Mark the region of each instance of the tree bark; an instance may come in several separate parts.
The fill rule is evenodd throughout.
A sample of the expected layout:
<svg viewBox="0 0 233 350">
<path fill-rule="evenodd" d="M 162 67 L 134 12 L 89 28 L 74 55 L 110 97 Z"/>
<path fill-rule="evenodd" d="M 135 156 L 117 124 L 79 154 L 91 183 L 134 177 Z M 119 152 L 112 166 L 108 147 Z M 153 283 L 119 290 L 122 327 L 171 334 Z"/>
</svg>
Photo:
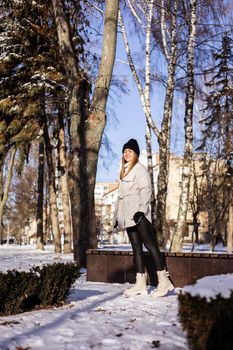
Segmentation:
<svg viewBox="0 0 233 350">
<path fill-rule="evenodd" d="M 145 90 L 143 90 L 132 59 L 122 18 L 120 15 L 120 23 L 128 61 L 138 89 L 143 109 L 146 117 L 147 123 L 156 136 L 159 144 L 160 151 L 159 164 L 158 187 L 157 198 L 155 210 L 156 222 L 156 234 L 160 247 L 164 249 L 165 241 L 165 236 L 167 231 L 166 224 L 166 209 L 167 187 L 169 170 L 170 140 L 170 133 L 172 113 L 175 74 L 177 55 L 177 31 L 176 27 L 177 15 L 177 3 L 175 0 L 172 12 L 172 18 L 170 38 L 170 47 L 169 49 L 166 37 L 165 10 L 164 0 L 161 3 L 161 30 L 165 55 L 168 62 L 168 76 L 166 92 L 162 125 L 160 131 L 155 125 L 151 116 L 150 95 L 150 61 L 151 51 L 150 46 L 151 26 L 153 15 L 153 9 L 154 1 L 152 0 L 148 4 L 148 11 L 145 15 L 147 20 L 146 35 L 146 53 L 145 76 Z"/>
<path fill-rule="evenodd" d="M 194 94 L 194 54 L 196 31 L 196 22 L 197 0 L 191 0 L 190 2 L 191 10 L 190 8 L 191 16 L 188 41 L 187 56 L 187 86 L 185 116 L 185 139 L 184 154 L 182 168 L 182 182 L 178 213 L 177 224 L 175 228 L 172 240 L 171 247 L 171 251 L 181 251 L 183 242 L 183 237 L 187 219 L 187 215 L 189 200 L 189 195 L 190 181 L 192 166 L 193 144 L 193 116 Z"/>
<path fill-rule="evenodd" d="M 44 250 L 44 242 L 43 221 L 43 203 L 44 183 L 44 141 L 39 142 L 39 148 L 38 167 L 37 188 L 37 204 L 36 213 L 37 233 L 37 249 L 40 250 Z"/>
<path fill-rule="evenodd" d="M 83 161 L 83 166 L 80 167 L 80 177 L 85 185 L 81 187 L 81 203 L 83 203 L 79 215 L 74 219 L 77 219 L 76 226 L 81 227 L 79 239 L 79 243 L 76 245 L 74 241 L 74 251 L 76 258 L 79 253 L 83 265 L 86 266 L 86 248 L 89 247 L 96 247 L 97 243 L 95 216 L 94 193 L 96 178 L 98 155 L 101 143 L 103 131 L 106 124 L 106 106 L 115 58 L 117 34 L 118 13 L 119 1 L 106 0 L 106 4 L 102 52 L 101 60 L 98 74 L 98 78 L 94 89 L 90 112 L 86 123 L 83 129 L 85 132 L 85 140 L 80 134 L 81 144 L 81 148 L 83 151 L 87 149 L 86 156 L 84 152 L 81 152 L 84 156 Z M 86 237 L 89 237 L 89 244 L 86 246 Z"/>
<path fill-rule="evenodd" d="M 48 168 L 49 194 L 50 212 L 51 218 L 52 230 L 54 238 L 54 245 L 55 253 L 61 253 L 61 237 L 59 225 L 58 215 L 57 200 L 55 182 L 55 174 L 53 160 L 52 152 L 52 148 L 48 132 L 47 122 L 45 121 L 44 127 L 43 129 L 46 155 Z"/>
<path fill-rule="evenodd" d="M 150 49 L 151 43 L 151 29 L 153 13 L 154 0 L 151 0 L 148 6 L 149 13 L 148 14 L 146 32 L 146 51 L 145 74 L 145 87 L 144 91 L 145 99 L 145 106 L 147 111 L 151 111 L 150 94 L 150 87 L 151 83 L 150 76 L 150 62 L 151 54 L 150 56 L 151 47 Z M 148 171 L 150 176 L 152 192 L 151 201 L 151 211 L 152 225 L 155 230 L 156 228 L 156 215 L 155 211 L 156 206 L 155 191 L 154 187 L 153 160 L 152 154 L 151 133 L 151 128 L 147 120 L 146 135 L 146 145 L 147 153 Z"/>
<path fill-rule="evenodd" d="M 13 174 L 13 170 L 15 157 L 16 152 L 16 148 L 14 145 L 11 150 L 9 163 L 7 176 L 6 179 L 5 186 L 2 185 L 2 191 L 0 201 L 0 243 L 1 245 L 3 227 L 2 226 L 2 221 L 4 210 L 5 205 L 8 198 L 9 190 Z M 3 175 L 2 173 L 1 178 L 1 179 L 3 183 Z M 0 170 L 3 171 L 3 169 Z M 4 187 L 5 187 L 4 189 L 3 188 Z"/>
<path fill-rule="evenodd" d="M 229 208 L 228 218 L 227 229 L 227 253 L 231 254 L 232 253 L 233 241 L 233 205 L 230 205 Z"/>
<path fill-rule="evenodd" d="M 1 197 L 0 204 L 0 222 L 2 222 L 3 213 L 6 202 L 8 198 L 8 195 L 12 177 L 13 175 L 13 170 L 15 157 L 16 151 L 16 147 L 13 147 L 11 150 L 10 158 L 9 162 L 8 171 L 6 179 L 5 187 L 3 193 Z"/>
<path fill-rule="evenodd" d="M 66 254 L 71 253 L 71 237 L 72 233 L 71 222 L 71 218 L 70 199 L 68 185 L 68 172 L 66 158 L 66 157 L 65 134 L 63 116 L 59 110 L 58 118 L 59 122 L 59 158 L 60 162 L 61 180 L 62 203 L 64 222 L 64 253 Z"/>
<path fill-rule="evenodd" d="M 159 147 L 159 169 L 157 185 L 156 221 L 156 228 L 157 236 L 160 247 L 165 248 L 167 228 L 166 215 L 166 209 L 167 193 L 169 173 L 170 147 L 171 124 L 174 92 L 175 86 L 175 78 L 177 55 L 177 32 L 176 28 L 177 12 L 177 3 L 175 0 L 174 4 L 174 8 L 172 16 L 171 48 L 170 53 L 167 48 L 166 39 L 163 39 L 166 56 L 168 63 L 168 75 L 164 107 L 161 129 L 158 139 Z M 161 25 L 163 29 L 165 25 L 164 12 L 164 2 L 162 2 Z"/>
<path fill-rule="evenodd" d="M 146 138 L 146 142 L 147 156 L 148 170 L 150 178 L 151 184 L 152 193 L 151 198 L 151 213 L 152 225 L 155 231 L 156 231 L 156 200 L 155 193 L 154 178 L 153 159 L 152 154 L 151 135 L 151 130 L 147 123 Z"/>
<path fill-rule="evenodd" d="M 91 108 L 89 112 L 88 107 L 90 85 L 80 72 L 76 63 L 76 57 L 73 48 L 69 25 L 65 14 L 63 1 L 53 0 L 53 5 L 61 54 L 63 58 L 65 68 L 69 87 L 71 93 L 70 108 L 71 121 L 72 151 L 69 169 L 69 180 L 71 204 L 73 232 L 74 258 L 82 266 L 86 266 L 86 249 L 93 248 L 97 246 L 94 198 L 94 190 L 96 178 L 97 160 L 103 132 L 106 122 L 106 106 L 115 58 L 119 1 L 106 0 L 106 4 L 104 28 L 102 54 L 97 80 L 93 93 Z"/>
</svg>

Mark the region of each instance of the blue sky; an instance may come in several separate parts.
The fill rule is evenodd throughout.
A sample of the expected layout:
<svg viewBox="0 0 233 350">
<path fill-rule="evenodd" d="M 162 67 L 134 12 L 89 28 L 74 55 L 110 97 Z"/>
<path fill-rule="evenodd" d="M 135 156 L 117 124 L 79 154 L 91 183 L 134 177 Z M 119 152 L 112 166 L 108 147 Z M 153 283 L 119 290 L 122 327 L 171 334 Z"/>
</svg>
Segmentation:
<svg viewBox="0 0 233 350">
<path fill-rule="evenodd" d="M 119 123 L 114 122 L 114 117 L 109 113 L 105 132 L 110 142 L 112 150 L 116 155 L 114 158 L 109 155 L 105 155 L 105 159 L 108 164 L 108 170 L 103 165 L 103 160 L 99 160 L 97 174 L 97 181 L 115 181 L 118 177 L 118 172 L 121 155 L 122 145 L 131 138 L 137 139 L 141 150 L 146 149 L 145 137 L 146 125 L 146 121 L 140 100 L 139 94 L 130 69 L 127 63 L 128 62 L 121 34 L 119 33 L 117 40 L 117 44 L 116 57 L 113 74 L 119 78 L 127 81 L 128 94 L 121 94 L 121 102 L 114 93 L 117 87 L 111 88 L 110 97 L 108 100 L 108 110 L 112 109 Z M 181 153 L 177 151 L 182 149 L 183 115 L 183 98 L 176 96 L 174 102 L 176 106 L 174 110 L 174 118 L 172 128 L 172 152 Z M 152 115 L 157 126 L 160 130 L 160 122 L 162 117 L 165 89 L 161 84 L 155 82 L 153 85 L 153 90 L 151 103 Z M 142 69 L 145 65 L 143 52 L 134 28 L 131 23 L 127 23 L 128 31 L 132 34 L 128 37 L 131 50 L 133 47 L 133 60 L 137 59 L 136 66 Z M 158 51 L 152 57 L 153 64 L 151 69 L 152 73 L 162 72 L 166 71 L 166 65 Z M 158 151 L 157 139 L 152 135 L 152 147 L 154 152 Z"/>
<path fill-rule="evenodd" d="M 104 156 L 108 164 L 108 170 L 103 165 L 103 161 L 98 162 L 97 181 L 112 181 L 117 180 L 119 164 L 121 157 L 121 152 L 123 144 L 131 138 L 137 138 L 141 150 L 145 149 L 145 138 L 146 122 L 143 110 L 141 104 L 138 91 L 129 68 L 127 64 L 122 63 L 122 61 L 127 62 L 125 51 L 121 34 L 119 32 L 117 43 L 116 59 L 114 69 L 114 75 L 120 77 L 125 76 L 129 93 L 121 95 L 121 102 L 111 93 L 111 97 L 108 101 L 108 108 L 113 109 L 118 120 L 118 124 L 113 122 L 110 115 L 105 132 L 111 143 L 112 150 L 116 155 L 115 159 L 108 155 Z M 171 141 L 171 152 L 182 155 L 183 151 L 184 137 L 184 110 L 185 94 L 176 92 L 173 103 L 173 113 Z M 145 65 L 144 59 L 144 54 L 141 45 L 144 41 L 142 32 L 140 38 L 140 43 L 131 19 L 124 12 L 124 18 L 126 26 L 130 47 L 133 51 L 133 59 L 138 58 L 136 63 L 142 70 Z M 151 102 L 153 118 L 159 130 L 163 109 L 165 88 L 160 84 L 156 82 L 153 86 L 153 94 Z M 196 98 L 194 106 L 194 117 L 193 124 L 195 145 L 199 146 L 200 130 L 199 120 L 203 117 L 202 107 L 203 109 L 203 104 Z M 162 76 L 166 75 L 166 64 L 163 55 L 156 50 L 152 54 L 152 73 L 163 73 Z M 158 146 L 155 137 L 152 138 L 152 147 L 154 152 L 158 151 Z M 101 44 L 99 41 L 99 54 L 101 57 Z M 208 68 L 209 62 L 206 62 Z M 95 46 L 95 53 L 97 49 Z"/>
<path fill-rule="evenodd" d="M 109 170 L 105 168 L 100 160 L 98 167 L 97 178 L 98 181 L 111 181 L 116 179 L 118 175 L 118 170 L 119 164 L 121 157 L 121 152 L 123 144 L 127 142 L 131 138 L 135 138 L 138 142 L 141 150 L 145 148 L 145 119 L 143 111 L 140 102 L 137 90 L 131 83 L 129 95 L 122 95 L 122 100 L 120 104 L 117 100 L 111 108 L 113 108 L 115 113 L 118 120 L 118 124 L 113 121 L 109 121 L 105 132 L 109 139 L 113 151 L 116 155 L 116 157 L 110 159 Z"/>
<path fill-rule="evenodd" d="M 112 150 L 115 154 L 115 158 L 111 157 L 111 155 L 105 155 L 105 159 L 108 164 L 108 170 L 103 166 L 103 162 L 101 159 L 98 164 L 97 177 L 97 181 L 102 182 L 115 181 L 118 176 L 119 163 L 120 163 L 122 147 L 130 138 L 135 138 L 138 142 L 141 150 L 146 149 L 145 135 L 146 125 L 145 117 L 140 100 L 138 91 L 130 70 L 126 65 L 118 62 L 116 62 L 114 74 L 123 74 L 127 77 L 129 93 L 121 95 L 121 101 L 114 97 L 112 93 L 107 105 L 112 109 L 113 109 L 118 122 L 115 121 L 113 116 L 110 115 L 106 127 L 105 132 L 110 142 Z M 178 150 L 182 150 L 183 115 L 181 98 L 176 97 L 175 102 L 176 107 L 174 113 L 172 140 L 172 151 L 179 153 Z M 152 114 L 159 128 L 163 110 L 164 90 L 160 85 L 156 84 L 152 97 L 151 105 L 152 109 Z M 152 148 L 154 152 L 158 151 L 157 139 L 152 135 Z"/>
<path fill-rule="evenodd" d="M 105 133 L 109 139 L 112 150 L 116 157 L 113 157 L 102 150 L 101 154 L 105 156 L 104 162 L 106 161 L 108 168 L 107 170 L 103 164 L 103 159 L 99 159 L 97 174 L 97 181 L 115 181 L 118 177 L 118 172 L 121 156 L 122 146 L 131 138 L 137 139 L 141 150 L 146 148 L 145 139 L 145 135 L 146 123 L 140 100 L 138 91 L 136 86 L 130 69 L 127 63 L 128 61 L 126 55 L 121 33 L 118 33 L 117 43 L 116 56 L 113 74 L 117 79 L 126 81 L 127 88 L 129 92 L 127 94 L 121 93 L 120 96 L 120 101 L 118 97 L 120 90 L 115 87 L 111 86 L 110 97 L 108 98 L 107 111 L 107 124 L 105 129 Z M 130 21 L 127 21 L 127 28 L 131 34 L 129 38 L 131 48 L 137 56 L 141 49 L 138 43 L 138 38 L 135 34 L 135 29 Z M 144 67 L 144 61 L 140 66 Z M 113 109 L 115 117 L 111 111 Z M 99 55 L 101 55 L 101 51 L 99 51 Z"/>
</svg>

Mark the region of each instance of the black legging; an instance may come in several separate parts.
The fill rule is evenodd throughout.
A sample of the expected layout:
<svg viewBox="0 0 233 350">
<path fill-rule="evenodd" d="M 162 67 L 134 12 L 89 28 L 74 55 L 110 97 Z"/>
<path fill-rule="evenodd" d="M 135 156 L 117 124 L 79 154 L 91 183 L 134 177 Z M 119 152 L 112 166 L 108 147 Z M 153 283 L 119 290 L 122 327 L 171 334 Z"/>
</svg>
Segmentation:
<svg viewBox="0 0 233 350">
<path fill-rule="evenodd" d="M 136 269 L 136 272 L 141 273 L 145 273 L 145 266 L 142 243 L 146 247 L 152 257 L 156 267 L 157 271 L 161 271 L 164 270 L 164 264 L 162 255 L 159 249 L 153 228 L 150 222 L 145 216 L 138 225 L 133 226 L 126 229 L 131 243 L 134 255 L 134 261 Z"/>
</svg>

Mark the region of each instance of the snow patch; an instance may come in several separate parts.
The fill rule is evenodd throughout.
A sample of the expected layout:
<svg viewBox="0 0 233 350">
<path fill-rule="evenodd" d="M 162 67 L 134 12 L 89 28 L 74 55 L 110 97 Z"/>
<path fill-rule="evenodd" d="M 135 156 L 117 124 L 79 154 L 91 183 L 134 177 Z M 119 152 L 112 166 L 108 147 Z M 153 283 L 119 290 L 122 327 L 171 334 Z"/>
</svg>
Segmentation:
<svg viewBox="0 0 233 350">
<path fill-rule="evenodd" d="M 187 286 L 181 289 L 181 293 L 188 293 L 193 296 L 197 295 L 201 297 L 206 298 L 209 302 L 211 299 L 215 299 L 217 295 L 221 295 L 224 298 L 229 298 L 233 290 L 233 274 L 223 274 L 225 275 L 207 276 L 205 277 L 198 280 L 197 280 L 196 284 L 188 286 Z"/>
</svg>

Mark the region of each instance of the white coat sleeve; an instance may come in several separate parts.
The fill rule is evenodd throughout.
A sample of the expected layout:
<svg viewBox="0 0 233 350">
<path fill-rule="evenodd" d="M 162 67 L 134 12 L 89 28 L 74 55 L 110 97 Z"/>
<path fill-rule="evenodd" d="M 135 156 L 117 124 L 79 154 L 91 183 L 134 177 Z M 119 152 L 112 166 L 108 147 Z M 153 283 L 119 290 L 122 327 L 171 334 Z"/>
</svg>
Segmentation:
<svg viewBox="0 0 233 350">
<path fill-rule="evenodd" d="M 152 193 L 151 186 L 151 182 L 149 174 L 146 168 L 144 167 L 142 167 L 138 173 L 137 175 L 137 179 L 139 187 L 139 203 L 140 211 L 147 215 L 150 210 L 151 194 Z"/>
<path fill-rule="evenodd" d="M 118 209 L 119 201 L 119 197 L 118 195 L 117 200 L 115 204 L 115 206 L 113 218 L 112 226 L 114 229 L 114 227 L 116 223 L 117 220 L 118 222 Z"/>
</svg>

